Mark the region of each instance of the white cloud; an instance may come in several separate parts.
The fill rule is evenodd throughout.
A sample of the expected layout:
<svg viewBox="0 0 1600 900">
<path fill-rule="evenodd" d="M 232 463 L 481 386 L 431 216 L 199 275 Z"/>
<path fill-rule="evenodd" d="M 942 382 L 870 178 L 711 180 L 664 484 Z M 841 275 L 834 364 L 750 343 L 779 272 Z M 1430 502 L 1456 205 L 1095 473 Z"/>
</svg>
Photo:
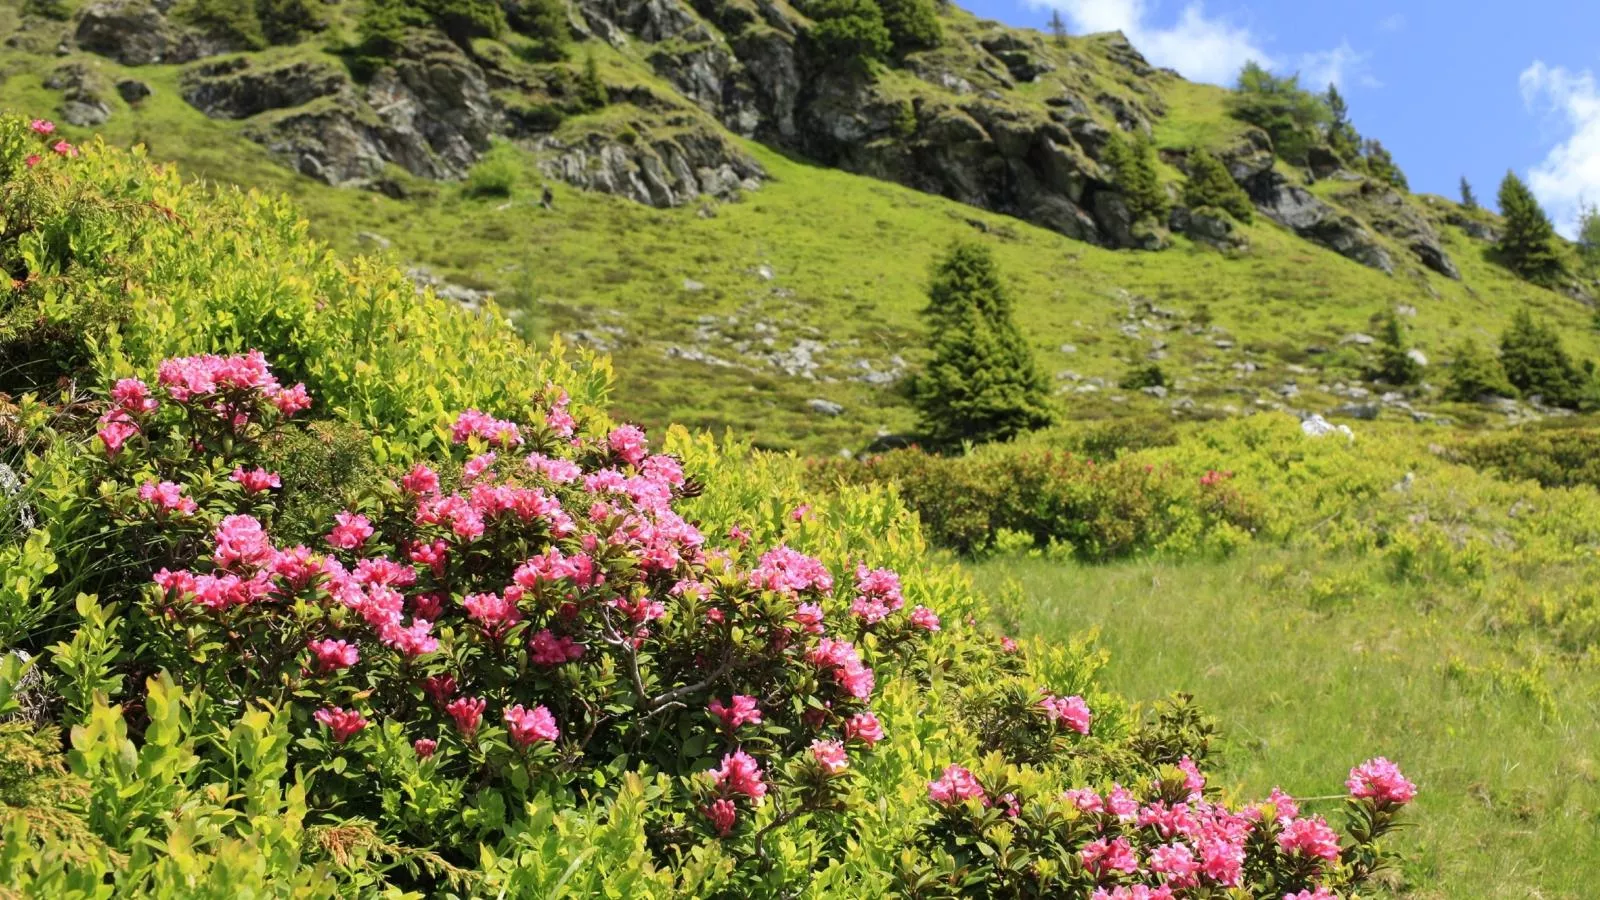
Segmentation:
<svg viewBox="0 0 1600 900">
<path fill-rule="evenodd" d="M 1035 5 L 1052 6 L 1064 13 L 1075 31 L 1083 32 L 1122 31 L 1139 51 L 1157 65 L 1173 68 L 1192 80 L 1226 84 L 1233 82 L 1244 63 L 1252 59 L 1270 68 L 1274 62 L 1247 27 L 1237 26 L 1223 19 L 1208 16 L 1199 0 L 1187 4 L 1172 24 L 1160 27 L 1151 21 L 1152 5 L 1144 0 L 1031 0 Z"/>
<path fill-rule="evenodd" d="M 1331 84 L 1341 88 L 1347 87 L 1347 78 L 1354 76 L 1363 87 L 1377 86 L 1374 79 L 1360 71 L 1368 58 L 1367 54 L 1357 53 L 1345 39 L 1339 46 L 1329 50 L 1304 54 L 1299 58 L 1300 85 L 1308 90 L 1321 91 Z"/>
<path fill-rule="evenodd" d="M 1392 33 L 1400 31 L 1404 29 L 1407 23 L 1405 15 L 1400 13 L 1396 13 L 1382 19 L 1378 24 L 1379 31 Z"/>
<path fill-rule="evenodd" d="M 1592 73 L 1587 70 L 1575 74 L 1560 66 L 1552 67 L 1536 60 L 1518 78 L 1524 102 L 1529 108 L 1549 115 L 1564 136 L 1529 173 L 1529 186 L 1564 235 L 1574 237 L 1582 203 L 1600 201 L 1600 90 Z"/>
</svg>

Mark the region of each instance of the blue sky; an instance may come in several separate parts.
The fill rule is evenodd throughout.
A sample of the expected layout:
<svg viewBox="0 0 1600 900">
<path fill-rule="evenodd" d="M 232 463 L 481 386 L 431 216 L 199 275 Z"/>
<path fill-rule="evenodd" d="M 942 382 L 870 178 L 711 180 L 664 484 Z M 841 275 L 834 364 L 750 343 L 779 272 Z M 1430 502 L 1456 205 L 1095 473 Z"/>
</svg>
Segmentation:
<svg viewBox="0 0 1600 900">
<path fill-rule="evenodd" d="M 1299 71 L 1307 86 L 1335 81 L 1347 98 L 1358 130 L 1385 143 L 1407 174 L 1413 190 L 1456 197 L 1458 179 L 1465 174 L 1481 200 L 1492 205 L 1496 187 L 1508 167 L 1525 177 L 1563 231 L 1570 232 L 1580 201 L 1600 201 L 1600 90 L 1592 73 L 1600 68 L 1600 11 L 1583 0 L 1445 0 L 1313 2 L 1295 0 L 955 0 L 977 14 L 1012 24 L 1043 28 L 1053 6 L 1060 9 L 1073 34 L 1121 28 L 1146 56 L 1195 80 L 1228 83 L 1245 59 L 1258 58 L 1280 73 Z"/>
</svg>

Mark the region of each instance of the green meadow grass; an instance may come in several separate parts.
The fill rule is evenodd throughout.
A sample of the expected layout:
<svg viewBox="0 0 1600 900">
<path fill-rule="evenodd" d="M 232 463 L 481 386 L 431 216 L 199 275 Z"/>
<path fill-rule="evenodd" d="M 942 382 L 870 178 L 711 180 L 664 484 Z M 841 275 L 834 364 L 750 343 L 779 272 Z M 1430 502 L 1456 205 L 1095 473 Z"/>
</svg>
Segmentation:
<svg viewBox="0 0 1600 900">
<path fill-rule="evenodd" d="M 1109 684 L 1134 699 L 1156 699 L 1180 684 L 1222 722 L 1221 777 L 1248 795 L 1265 795 L 1275 784 L 1298 796 L 1337 795 L 1348 767 L 1376 754 L 1394 758 L 1422 788 L 1407 830 L 1395 843 L 1407 860 L 1390 881 L 1393 892 L 1428 898 L 1593 897 L 1595 867 L 1600 861 L 1600 677 L 1592 663 L 1568 667 L 1529 654 L 1514 654 L 1482 629 L 1485 610 L 1439 586 L 1398 587 L 1361 559 L 1263 548 L 1222 563 L 1138 561 L 1099 567 L 1070 565 L 1035 557 L 1004 557 L 972 566 L 979 587 L 999 593 L 1019 586 L 1027 602 L 1015 611 L 1018 631 L 1052 641 L 1094 630 L 1110 653 Z M 1338 804 L 1326 801 L 1312 807 L 1334 814 Z"/>
</svg>

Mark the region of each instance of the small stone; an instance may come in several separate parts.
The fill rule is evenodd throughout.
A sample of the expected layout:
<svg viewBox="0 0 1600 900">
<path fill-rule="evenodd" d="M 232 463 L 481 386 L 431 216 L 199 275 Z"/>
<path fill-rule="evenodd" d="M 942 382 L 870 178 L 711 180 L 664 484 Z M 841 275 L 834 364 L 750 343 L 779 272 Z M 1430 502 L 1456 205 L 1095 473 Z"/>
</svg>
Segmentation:
<svg viewBox="0 0 1600 900">
<path fill-rule="evenodd" d="M 1418 365 L 1424 367 L 1428 366 L 1429 362 L 1427 356 L 1420 349 L 1412 348 L 1408 350 L 1406 355 Z"/>
<path fill-rule="evenodd" d="M 683 290 L 690 292 L 699 292 L 705 290 L 705 285 L 702 283 L 693 279 L 685 278 L 682 283 Z"/>
<path fill-rule="evenodd" d="M 1364 333 L 1352 333 L 1341 339 L 1341 344 L 1355 344 L 1361 346 L 1368 346 L 1373 344 L 1375 340 L 1372 336 Z"/>
<path fill-rule="evenodd" d="M 821 398 L 814 398 L 806 401 L 807 408 L 813 412 L 823 415 L 833 417 L 841 415 L 844 411 L 844 407 L 837 403 Z"/>
<path fill-rule="evenodd" d="M 1059 351 L 1064 354 L 1074 354 L 1078 352 L 1078 348 L 1074 345 L 1069 343 L 1060 346 Z"/>
</svg>

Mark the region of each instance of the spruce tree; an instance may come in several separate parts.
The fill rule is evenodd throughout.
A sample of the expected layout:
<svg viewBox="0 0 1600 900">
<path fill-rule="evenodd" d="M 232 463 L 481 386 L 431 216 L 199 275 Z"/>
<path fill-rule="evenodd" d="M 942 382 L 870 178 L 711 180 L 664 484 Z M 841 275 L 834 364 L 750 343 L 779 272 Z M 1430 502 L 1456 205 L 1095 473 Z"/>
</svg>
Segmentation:
<svg viewBox="0 0 1600 900">
<path fill-rule="evenodd" d="M 579 84 L 578 97 L 585 107 L 592 110 L 604 107 L 609 101 L 607 90 L 599 72 L 598 64 L 595 55 L 591 52 L 586 55 L 583 72 Z"/>
<path fill-rule="evenodd" d="M 1011 302 L 989 248 L 974 242 L 957 242 L 935 266 L 929 290 L 929 303 L 924 313 L 930 324 L 932 360 L 911 386 L 924 440 L 934 449 L 951 450 L 966 442 L 1001 441 L 1049 424 L 1054 418 L 1049 404 L 1049 384 L 1013 318 Z"/>
<path fill-rule="evenodd" d="M 1060 14 L 1059 10 L 1053 9 L 1051 15 L 1048 25 L 1050 31 L 1053 36 L 1055 43 L 1059 46 L 1066 46 L 1067 28 Z"/>
<path fill-rule="evenodd" d="M 1327 126 L 1327 139 L 1330 147 L 1338 157 L 1348 163 L 1356 163 L 1360 158 L 1361 138 L 1350 121 L 1347 103 L 1334 85 L 1330 83 L 1323 100 L 1329 112 L 1331 119 Z"/>
<path fill-rule="evenodd" d="M 1519 311 L 1500 340 L 1500 363 L 1509 382 L 1525 395 L 1539 395 L 1548 406 L 1576 407 L 1583 393 L 1586 379 L 1562 346 L 1559 336 L 1546 323 L 1536 321 L 1526 309 Z"/>
<path fill-rule="evenodd" d="M 883 23 L 890 35 L 894 53 L 902 57 L 912 52 L 937 48 L 942 43 L 942 31 L 933 0 L 876 0 L 882 12 Z"/>
<path fill-rule="evenodd" d="M 1183 203 L 1192 209 L 1211 207 L 1223 209 L 1242 223 L 1251 223 L 1253 216 L 1253 206 L 1248 196 L 1232 177 L 1223 163 L 1216 157 L 1203 149 L 1195 148 L 1188 155 L 1189 172 L 1183 195 Z"/>
<path fill-rule="evenodd" d="M 1499 189 L 1498 200 L 1501 214 L 1504 219 L 1504 233 L 1497 247 L 1506 265 L 1523 278 L 1536 284 L 1551 286 L 1557 283 L 1566 272 L 1555 245 L 1555 232 L 1549 219 L 1523 181 L 1509 170 Z"/>
<path fill-rule="evenodd" d="M 1454 348 L 1453 357 L 1446 369 L 1448 379 L 1443 394 L 1445 399 L 1463 402 L 1476 402 L 1481 398 L 1494 396 L 1511 397 L 1516 395 L 1516 390 L 1509 382 L 1498 360 L 1487 352 L 1475 341 L 1468 339 Z"/>
<path fill-rule="evenodd" d="M 1375 374 L 1379 380 L 1399 386 L 1416 384 L 1421 380 L 1422 366 L 1411 356 L 1404 329 L 1397 315 L 1390 313 L 1385 320 L 1380 339 L 1378 370 Z"/>
<path fill-rule="evenodd" d="M 1362 154 L 1368 172 L 1373 178 L 1404 191 L 1409 191 L 1408 181 L 1387 150 L 1380 142 L 1370 138 L 1362 143 Z"/>
<path fill-rule="evenodd" d="M 1119 135 L 1113 134 L 1105 147 L 1102 158 L 1109 165 L 1135 222 L 1150 216 L 1160 220 L 1165 218 L 1169 206 L 1168 197 L 1161 183 L 1156 164 L 1154 145 L 1141 133 L 1136 135 L 1131 145 Z"/>
<path fill-rule="evenodd" d="M 1472 188 L 1466 177 L 1462 176 L 1460 180 L 1460 187 L 1461 205 L 1466 209 L 1470 211 L 1475 211 L 1480 207 Z"/>
<path fill-rule="evenodd" d="M 1578 218 L 1578 232 L 1577 243 L 1578 253 L 1584 273 L 1592 278 L 1600 274 L 1600 207 L 1584 202 L 1580 208 Z"/>
</svg>

